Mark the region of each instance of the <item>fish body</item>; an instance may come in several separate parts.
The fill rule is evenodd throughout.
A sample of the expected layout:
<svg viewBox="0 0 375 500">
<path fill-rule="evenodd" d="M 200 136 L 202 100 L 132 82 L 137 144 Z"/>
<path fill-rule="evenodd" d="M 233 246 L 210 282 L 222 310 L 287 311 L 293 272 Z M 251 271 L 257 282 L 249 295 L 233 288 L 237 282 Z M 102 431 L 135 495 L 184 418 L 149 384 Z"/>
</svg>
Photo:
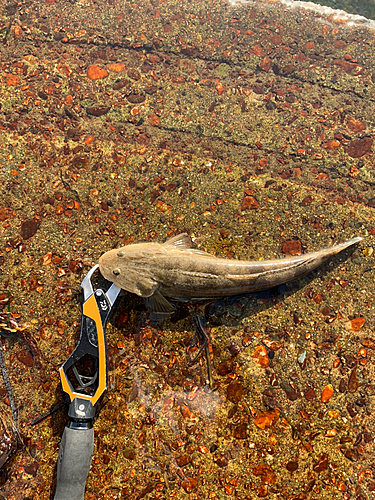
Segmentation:
<svg viewBox="0 0 375 500">
<path fill-rule="evenodd" d="M 311 253 L 279 259 L 262 261 L 246 261 L 217 258 L 205 252 L 191 248 L 191 238 L 186 234 L 181 234 L 172 238 L 163 244 L 157 243 L 144 243 L 134 244 L 106 252 L 99 258 L 99 267 L 101 274 L 121 288 L 145 298 L 147 306 L 154 312 L 158 311 L 171 314 L 175 309 L 165 297 L 182 301 L 211 299 L 264 290 L 296 279 L 317 268 L 331 257 L 345 249 L 359 242 L 361 238 L 357 237 L 338 245 Z"/>
</svg>

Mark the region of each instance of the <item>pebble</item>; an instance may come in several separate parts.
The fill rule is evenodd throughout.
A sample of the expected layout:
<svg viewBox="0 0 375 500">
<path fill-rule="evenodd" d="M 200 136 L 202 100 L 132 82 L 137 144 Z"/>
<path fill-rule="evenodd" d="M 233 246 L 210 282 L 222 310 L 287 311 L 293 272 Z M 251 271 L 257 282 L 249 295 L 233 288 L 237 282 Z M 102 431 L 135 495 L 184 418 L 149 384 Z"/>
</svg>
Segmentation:
<svg viewBox="0 0 375 500">
<path fill-rule="evenodd" d="M 240 424 L 234 428 L 233 433 L 234 438 L 239 439 L 246 439 L 247 437 L 247 423 L 242 423 Z"/>
<path fill-rule="evenodd" d="M 356 392 L 359 386 L 360 385 L 356 368 L 354 368 L 351 373 L 349 378 L 348 387 L 349 392 L 353 393 Z"/>
<path fill-rule="evenodd" d="M 313 469 L 316 472 L 321 472 L 327 469 L 328 469 L 328 459 L 326 455 L 324 454 L 322 454 L 316 464 L 314 464 Z"/>
<path fill-rule="evenodd" d="M 279 418 L 280 414 L 280 410 L 277 408 L 263 412 L 257 414 L 254 419 L 254 423 L 258 428 L 263 429 L 269 428 L 273 426 L 277 421 Z"/>
<path fill-rule="evenodd" d="M 27 350 L 21 350 L 23 351 L 19 351 L 16 355 L 18 360 L 26 366 L 28 367 L 32 367 L 34 364 L 34 360 L 32 354 Z"/>
<path fill-rule="evenodd" d="M 350 157 L 354 158 L 358 158 L 363 156 L 367 153 L 369 152 L 372 147 L 373 141 L 370 137 L 365 137 L 362 139 L 351 141 L 349 144 L 347 152 Z"/>
<path fill-rule="evenodd" d="M 30 238 L 35 235 L 35 234 L 39 228 L 40 224 L 38 221 L 34 220 L 26 220 L 21 224 L 21 228 L 20 233 L 23 240 L 26 240 Z"/>
<path fill-rule="evenodd" d="M 87 115 L 88 114 L 97 117 L 103 116 L 104 115 L 108 113 L 108 112 L 111 108 L 108 106 L 94 106 L 86 108 Z"/>
<path fill-rule="evenodd" d="M 227 399 L 233 403 L 238 403 L 241 399 L 243 395 L 243 389 L 241 383 L 237 381 L 235 381 L 230 383 L 227 387 Z"/>
<path fill-rule="evenodd" d="M 301 255 L 302 253 L 302 246 L 300 241 L 298 240 L 287 240 L 282 246 L 282 253 L 293 256 L 296 255 Z"/>
<path fill-rule="evenodd" d="M 361 317 L 356 317 L 349 321 L 345 324 L 346 329 L 356 332 L 362 329 L 366 321 L 365 318 Z"/>
<path fill-rule="evenodd" d="M 20 81 L 18 76 L 8 73 L 5 80 L 7 85 L 10 86 L 15 86 L 19 85 Z"/>
<path fill-rule="evenodd" d="M 271 485 L 275 484 L 277 477 L 273 469 L 270 465 L 266 464 L 259 464 L 257 465 L 251 469 L 251 472 L 256 476 L 260 476 L 262 480 L 262 482 Z"/>
<path fill-rule="evenodd" d="M 298 462 L 294 461 L 290 461 L 286 464 L 286 468 L 289 472 L 293 472 L 297 470 L 298 468 Z"/>
<path fill-rule="evenodd" d="M 194 477 L 190 477 L 183 481 L 181 483 L 182 488 L 188 493 L 192 493 L 193 491 L 196 487 L 198 483 L 198 478 Z"/>
<path fill-rule="evenodd" d="M 321 400 L 323 403 L 327 403 L 331 398 L 332 397 L 334 392 L 331 384 L 328 384 L 323 390 L 321 396 Z"/>
<path fill-rule="evenodd" d="M 266 348 L 263 346 L 257 346 L 254 350 L 251 356 L 254 360 L 255 359 L 261 368 L 267 368 L 269 365 L 269 359 L 268 357 Z"/>
<path fill-rule="evenodd" d="M 241 211 L 244 211 L 249 209 L 253 210 L 257 210 L 259 208 L 259 204 L 256 199 L 252 196 L 245 196 L 242 201 L 241 206 Z"/>
<path fill-rule="evenodd" d="M 182 455 L 181 455 L 176 458 L 176 462 L 179 467 L 183 467 L 190 463 L 191 459 L 191 458 L 189 455 L 185 454 Z"/>
<path fill-rule="evenodd" d="M 108 71 L 95 65 L 91 65 L 88 67 L 87 74 L 88 78 L 92 80 L 96 80 L 106 78 L 108 75 Z"/>
<path fill-rule="evenodd" d="M 107 69 L 108 69 L 113 72 L 118 73 L 124 72 L 126 68 L 124 63 L 111 63 L 113 64 L 108 64 L 106 65 Z"/>
</svg>

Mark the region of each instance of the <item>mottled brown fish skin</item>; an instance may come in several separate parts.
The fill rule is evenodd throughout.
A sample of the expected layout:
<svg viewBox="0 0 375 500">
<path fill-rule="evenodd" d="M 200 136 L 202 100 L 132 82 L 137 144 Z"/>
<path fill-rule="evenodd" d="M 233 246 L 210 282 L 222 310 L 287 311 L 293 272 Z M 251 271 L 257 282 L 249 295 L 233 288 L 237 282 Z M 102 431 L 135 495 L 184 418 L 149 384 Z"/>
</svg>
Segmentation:
<svg viewBox="0 0 375 500">
<path fill-rule="evenodd" d="M 294 280 L 314 270 L 334 255 L 359 242 L 361 238 L 357 237 L 344 243 L 312 253 L 280 259 L 264 261 L 245 261 L 216 258 L 207 253 L 189 248 L 190 239 L 186 233 L 175 237 L 163 244 L 155 243 L 139 243 L 106 252 L 99 258 L 99 267 L 102 274 L 106 279 L 113 282 L 119 287 L 143 297 L 150 297 L 157 291 L 163 296 L 181 300 L 215 298 L 262 290 Z"/>
</svg>

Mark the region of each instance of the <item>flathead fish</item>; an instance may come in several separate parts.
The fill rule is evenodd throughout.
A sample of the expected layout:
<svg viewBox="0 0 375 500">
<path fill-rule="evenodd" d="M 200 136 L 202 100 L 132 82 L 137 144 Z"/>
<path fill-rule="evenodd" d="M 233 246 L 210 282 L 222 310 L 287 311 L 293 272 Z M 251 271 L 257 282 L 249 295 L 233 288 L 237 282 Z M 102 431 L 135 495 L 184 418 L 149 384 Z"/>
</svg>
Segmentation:
<svg viewBox="0 0 375 500">
<path fill-rule="evenodd" d="M 294 280 L 317 268 L 330 258 L 345 249 L 359 242 L 362 238 L 356 237 L 348 241 L 329 248 L 306 254 L 279 259 L 260 261 L 248 261 L 217 258 L 203 251 L 192 248 L 191 238 L 186 233 L 175 236 L 162 244 L 153 242 L 133 244 L 106 252 L 99 258 L 99 270 L 105 278 L 121 288 L 145 298 L 147 306 L 151 313 L 171 314 L 176 310 L 166 297 L 181 301 L 214 299 L 263 290 Z"/>
</svg>

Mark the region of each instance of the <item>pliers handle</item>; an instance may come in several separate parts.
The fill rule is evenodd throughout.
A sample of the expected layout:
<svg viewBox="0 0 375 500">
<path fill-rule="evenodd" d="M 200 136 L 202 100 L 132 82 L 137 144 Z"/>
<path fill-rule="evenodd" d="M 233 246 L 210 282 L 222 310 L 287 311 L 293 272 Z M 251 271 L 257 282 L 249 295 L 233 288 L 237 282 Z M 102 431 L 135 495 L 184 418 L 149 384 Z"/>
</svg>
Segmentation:
<svg viewBox="0 0 375 500">
<path fill-rule="evenodd" d="M 54 500 L 83 500 L 86 482 L 93 454 L 94 437 L 93 422 L 95 418 L 96 405 L 107 388 L 107 358 L 105 334 L 106 325 L 114 304 L 121 289 L 112 284 L 106 292 L 101 288 L 94 288 L 92 281 L 93 274 L 99 268 L 96 264 L 87 274 L 81 284 L 84 295 L 80 339 L 74 351 L 61 367 L 59 371 L 63 389 L 67 394 L 70 400 L 68 414 L 69 420 L 63 434 L 59 452 L 57 471 L 57 485 Z M 89 371 L 84 374 L 79 373 L 79 363 L 89 366 Z"/>
</svg>

